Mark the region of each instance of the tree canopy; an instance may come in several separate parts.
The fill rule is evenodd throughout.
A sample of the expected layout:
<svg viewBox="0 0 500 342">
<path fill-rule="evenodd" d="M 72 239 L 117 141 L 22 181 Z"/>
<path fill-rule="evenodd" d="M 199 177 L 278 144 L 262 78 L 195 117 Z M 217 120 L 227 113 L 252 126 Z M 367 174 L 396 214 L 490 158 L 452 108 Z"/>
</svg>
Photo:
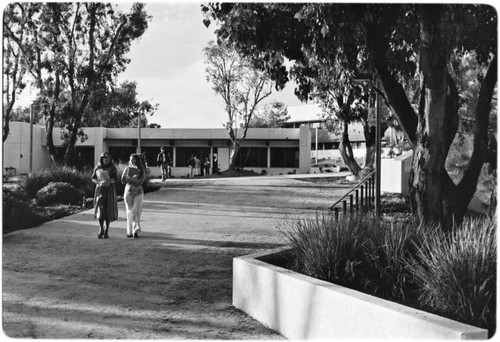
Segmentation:
<svg viewBox="0 0 500 342">
<path fill-rule="evenodd" d="M 228 118 L 226 125 L 231 142 L 230 163 L 229 169 L 234 169 L 236 166 L 237 156 L 242 142 L 246 137 L 249 126 L 256 110 L 261 101 L 268 97 L 271 93 L 271 84 L 266 73 L 255 69 L 248 59 L 239 55 L 233 46 L 224 44 L 217 45 L 212 40 L 204 50 L 207 76 L 207 80 L 212 84 L 213 91 L 222 98 Z"/>
<path fill-rule="evenodd" d="M 339 80 L 347 78 L 346 85 L 361 74 L 370 75 L 378 82 L 390 108 L 412 146 L 414 154 L 411 178 L 412 197 L 416 212 L 421 221 L 437 221 L 447 228 L 460 221 L 474 192 L 482 165 L 488 161 L 488 124 L 493 94 L 497 80 L 497 18 L 495 9 L 491 6 L 471 4 L 419 4 L 317 3 L 313 4 L 293 3 L 214 3 L 202 6 L 207 26 L 214 20 L 217 24 L 218 41 L 233 43 L 239 52 L 252 58 L 256 66 L 267 70 L 280 89 L 292 77 L 298 84 L 296 94 L 303 99 L 310 95 L 323 65 L 329 65 Z M 445 169 L 445 160 L 458 128 L 458 89 L 449 69 L 450 56 L 456 50 L 473 52 L 478 65 L 484 66 L 485 72 L 478 76 L 479 88 L 475 112 L 474 145 L 471 160 L 459 184 L 453 183 Z M 417 75 L 420 83 L 420 95 L 413 104 L 404 85 Z M 284 66 L 284 57 L 294 63 L 290 71 Z"/>
<path fill-rule="evenodd" d="M 52 139 L 52 132 L 55 120 L 62 122 L 69 135 L 65 159 L 67 165 L 73 165 L 75 161 L 75 144 L 86 116 L 99 107 L 104 95 L 108 94 L 115 81 L 118 74 L 124 70 L 129 60 L 126 56 L 132 41 L 140 38 L 147 28 L 149 17 L 144 10 L 144 4 L 133 4 L 129 13 L 124 13 L 109 3 L 94 3 L 13 3 L 8 6 L 3 24 L 4 39 L 8 39 L 19 55 L 22 67 L 29 73 L 32 84 L 39 92 L 40 102 L 47 127 L 47 147 L 51 156 L 55 158 L 55 151 Z"/>
<path fill-rule="evenodd" d="M 266 104 L 259 108 L 250 122 L 249 127 L 256 128 L 279 128 L 284 126 L 290 118 L 287 107 L 283 102 L 277 101 L 273 101 Z"/>
</svg>

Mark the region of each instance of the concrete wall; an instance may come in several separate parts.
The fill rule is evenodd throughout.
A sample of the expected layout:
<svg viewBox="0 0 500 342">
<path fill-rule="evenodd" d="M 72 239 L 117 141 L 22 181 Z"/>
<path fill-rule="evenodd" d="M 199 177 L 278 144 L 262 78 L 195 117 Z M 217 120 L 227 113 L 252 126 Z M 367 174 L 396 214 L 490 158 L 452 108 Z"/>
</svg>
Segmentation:
<svg viewBox="0 0 500 342">
<path fill-rule="evenodd" d="M 384 158 L 381 159 L 381 192 L 399 193 L 407 195 L 409 194 L 409 176 L 411 171 L 411 167 L 413 155 L 412 151 L 408 151 L 395 158 L 386 159 Z"/>
<path fill-rule="evenodd" d="M 233 258 L 233 305 L 282 335 L 288 339 L 298 340 L 321 339 L 325 340 L 348 339 L 437 339 L 487 339 L 487 331 L 372 296 L 340 286 L 296 273 L 292 271 L 266 263 L 265 260 L 280 252 L 280 250 Z"/>
<path fill-rule="evenodd" d="M 30 126 L 28 123 L 14 122 L 10 122 L 9 136 L 3 144 L 3 156 L 2 160 L 3 170 L 5 174 L 5 168 L 14 168 L 17 175 L 20 174 L 29 172 L 30 162 Z M 33 161 L 33 169 L 36 170 L 51 167 L 51 160 L 45 146 L 45 127 L 33 125 L 33 151 L 32 155 Z"/>
</svg>

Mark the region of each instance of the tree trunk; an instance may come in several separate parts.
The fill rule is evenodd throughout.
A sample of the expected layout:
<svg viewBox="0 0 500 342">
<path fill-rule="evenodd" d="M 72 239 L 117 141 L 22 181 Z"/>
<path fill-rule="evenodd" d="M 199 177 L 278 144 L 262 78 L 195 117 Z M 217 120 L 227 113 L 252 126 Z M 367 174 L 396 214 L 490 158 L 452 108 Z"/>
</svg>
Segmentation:
<svg viewBox="0 0 500 342">
<path fill-rule="evenodd" d="M 365 139 L 365 144 L 366 150 L 364 168 L 365 169 L 373 170 L 374 166 L 375 159 L 376 153 L 376 126 L 369 126 L 369 123 L 364 123 L 363 128 Z"/>
<path fill-rule="evenodd" d="M 230 157 L 229 170 L 235 170 L 237 166 L 236 163 L 237 165 L 238 156 L 240 152 L 241 142 L 241 140 L 237 139 L 231 142 L 231 150 Z"/>
<path fill-rule="evenodd" d="M 440 26 L 441 12 L 439 7 L 430 8 L 422 5 L 422 16 L 421 33 L 422 43 L 420 64 L 423 82 L 420 109 L 418 115 L 418 122 L 410 182 L 413 199 L 416 206 L 417 214 L 420 222 L 438 222 L 445 226 L 448 221 L 444 215 L 443 198 L 445 177 L 449 177 L 445 169 L 445 163 L 449 147 L 447 138 L 455 133 L 450 132 L 451 127 L 447 123 L 447 104 L 446 99 L 448 87 L 447 76 L 447 64 L 450 52 L 449 48 L 443 42 Z"/>
<path fill-rule="evenodd" d="M 361 168 L 354 158 L 354 156 L 349 138 L 348 131 L 348 125 L 347 121 L 344 121 L 344 130 L 339 146 L 339 150 L 342 158 L 344 162 L 355 177 L 358 178 L 360 174 Z"/>
<path fill-rule="evenodd" d="M 55 104 L 53 104 L 45 123 L 46 129 L 46 147 L 50 158 L 51 158 L 53 165 L 57 165 L 57 156 L 53 140 L 54 116 L 55 118 Z"/>
</svg>

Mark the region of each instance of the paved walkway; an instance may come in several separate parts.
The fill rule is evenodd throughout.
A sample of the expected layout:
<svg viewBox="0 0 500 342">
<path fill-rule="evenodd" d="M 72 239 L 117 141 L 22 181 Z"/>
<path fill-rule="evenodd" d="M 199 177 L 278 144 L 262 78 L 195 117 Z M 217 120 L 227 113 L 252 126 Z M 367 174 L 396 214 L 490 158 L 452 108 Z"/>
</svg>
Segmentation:
<svg viewBox="0 0 500 342">
<path fill-rule="evenodd" d="M 3 332 L 11 337 L 35 338 L 164 339 L 225 339 L 266 340 L 283 338 L 231 306 L 232 261 L 234 257 L 281 246 L 285 243 L 276 224 L 298 217 L 314 216 L 318 210 L 325 209 L 346 191 L 326 183 L 310 182 L 288 176 L 218 179 L 168 180 L 164 189 L 146 195 L 143 217 L 144 231 L 138 240 L 126 238 L 124 204 L 120 203 L 119 221 L 112 223 L 109 240 L 96 239 L 97 227 L 90 210 L 30 229 L 3 235 Z"/>
</svg>

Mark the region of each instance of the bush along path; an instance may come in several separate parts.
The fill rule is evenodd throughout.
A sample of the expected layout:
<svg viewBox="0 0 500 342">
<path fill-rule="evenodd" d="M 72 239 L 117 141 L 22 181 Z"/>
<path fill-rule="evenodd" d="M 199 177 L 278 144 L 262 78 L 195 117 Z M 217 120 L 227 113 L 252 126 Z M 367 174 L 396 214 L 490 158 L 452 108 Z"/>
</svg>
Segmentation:
<svg viewBox="0 0 500 342">
<path fill-rule="evenodd" d="M 18 179 L 17 184 L 4 184 L 3 189 L 3 235 L 16 230 L 34 227 L 43 223 L 77 213 L 92 207 L 95 184 L 91 180 L 92 172 L 88 169 L 81 171 L 62 166 L 40 171 L 33 172 Z M 144 185 L 145 193 L 160 189 L 160 184 L 153 184 L 148 176 Z M 119 195 L 123 194 L 123 184 L 117 184 L 117 191 Z M 117 167 L 119 171 L 123 171 L 124 167 L 121 163 Z"/>
</svg>

